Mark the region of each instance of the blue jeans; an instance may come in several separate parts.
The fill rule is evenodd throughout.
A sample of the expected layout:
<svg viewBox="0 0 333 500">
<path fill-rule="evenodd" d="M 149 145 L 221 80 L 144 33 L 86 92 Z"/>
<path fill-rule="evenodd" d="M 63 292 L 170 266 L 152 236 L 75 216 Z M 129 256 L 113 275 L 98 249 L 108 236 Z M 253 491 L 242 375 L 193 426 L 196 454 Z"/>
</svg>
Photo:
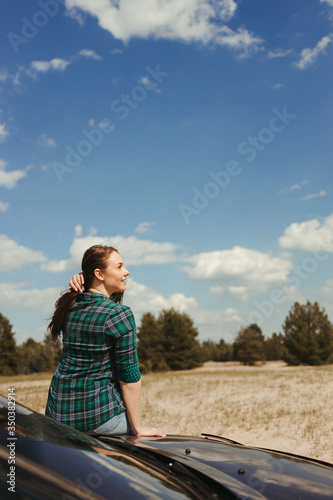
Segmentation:
<svg viewBox="0 0 333 500">
<path fill-rule="evenodd" d="M 102 424 L 97 428 L 91 431 L 86 432 L 91 435 L 97 434 L 112 435 L 122 435 L 131 433 L 131 428 L 125 411 L 113 417 L 106 422 Z"/>
</svg>

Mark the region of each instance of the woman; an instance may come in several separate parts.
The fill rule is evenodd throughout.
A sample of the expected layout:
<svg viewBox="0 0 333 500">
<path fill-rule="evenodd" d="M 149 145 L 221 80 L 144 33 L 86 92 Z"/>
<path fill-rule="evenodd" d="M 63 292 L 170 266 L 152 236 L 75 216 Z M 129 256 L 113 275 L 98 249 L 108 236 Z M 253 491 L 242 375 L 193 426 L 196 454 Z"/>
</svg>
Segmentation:
<svg viewBox="0 0 333 500">
<path fill-rule="evenodd" d="M 63 354 L 51 382 L 45 414 L 77 429 L 93 434 L 130 434 L 145 436 L 166 436 L 156 428 L 142 426 L 140 416 L 140 398 L 141 384 L 136 347 L 136 330 L 133 314 L 129 308 L 119 303 L 126 288 L 126 279 L 129 273 L 115 248 L 101 245 L 95 245 L 88 249 L 83 256 L 82 267 L 84 287 L 77 278 L 73 277 L 70 283 L 74 287 L 61 296 L 56 303 L 55 311 L 48 327 L 55 341 L 62 332 L 63 342 Z"/>
</svg>

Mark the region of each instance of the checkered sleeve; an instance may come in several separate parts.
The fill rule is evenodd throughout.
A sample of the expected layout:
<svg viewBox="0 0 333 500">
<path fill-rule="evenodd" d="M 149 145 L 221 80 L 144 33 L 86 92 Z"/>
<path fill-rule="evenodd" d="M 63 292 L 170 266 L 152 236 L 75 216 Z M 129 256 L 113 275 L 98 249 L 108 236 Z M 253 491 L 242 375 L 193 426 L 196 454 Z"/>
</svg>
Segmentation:
<svg viewBox="0 0 333 500">
<path fill-rule="evenodd" d="M 134 318 L 131 309 L 126 306 L 117 306 L 107 320 L 104 332 L 114 337 L 115 341 L 115 367 L 118 380 L 128 383 L 133 383 L 139 381 L 141 377 L 139 370 L 139 366 L 137 354 L 136 327 Z"/>
</svg>

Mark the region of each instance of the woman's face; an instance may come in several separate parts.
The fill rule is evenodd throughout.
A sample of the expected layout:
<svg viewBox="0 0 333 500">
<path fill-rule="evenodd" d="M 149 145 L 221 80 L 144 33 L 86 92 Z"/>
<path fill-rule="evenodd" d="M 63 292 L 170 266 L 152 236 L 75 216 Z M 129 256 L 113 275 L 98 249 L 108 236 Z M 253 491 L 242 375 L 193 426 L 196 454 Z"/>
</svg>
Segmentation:
<svg viewBox="0 0 333 500">
<path fill-rule="evenodd" d="M 125 267 L 123 262 L 119 254 L 114 250 L 109 257 L 105 269 L 102 271 L 100 271 L 103 279 L 104 286 L 109 296 L 115 292 L 125 292 L 127 284 L 126 282 L 126 278 L 130 273 Z"/>
</svg>

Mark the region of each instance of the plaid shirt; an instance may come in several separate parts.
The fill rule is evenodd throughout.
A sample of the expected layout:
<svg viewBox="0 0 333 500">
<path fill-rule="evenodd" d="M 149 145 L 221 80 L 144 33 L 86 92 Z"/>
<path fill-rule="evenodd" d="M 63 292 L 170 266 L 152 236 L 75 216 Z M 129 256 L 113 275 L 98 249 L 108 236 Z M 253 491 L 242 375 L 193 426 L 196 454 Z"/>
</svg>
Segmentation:
<svg viewBox="0 0 333 500">
<path fill-rule="evenodd" d="M 56 369 L 51 382 L 45 414 L 78 430 L 93 430 L 111 418 L 125 410 L 118 380 L 129 383 L 136 382 L 140 379 L 136 346 L 136 330 L 134 318 L 130 308 L 116 303 L 111 299 L 99 293 L 84 292 L 79 294 L 76 301 L 67 314 L 62 330 L 63 336 L 63 355 Z"/>
</svg>

